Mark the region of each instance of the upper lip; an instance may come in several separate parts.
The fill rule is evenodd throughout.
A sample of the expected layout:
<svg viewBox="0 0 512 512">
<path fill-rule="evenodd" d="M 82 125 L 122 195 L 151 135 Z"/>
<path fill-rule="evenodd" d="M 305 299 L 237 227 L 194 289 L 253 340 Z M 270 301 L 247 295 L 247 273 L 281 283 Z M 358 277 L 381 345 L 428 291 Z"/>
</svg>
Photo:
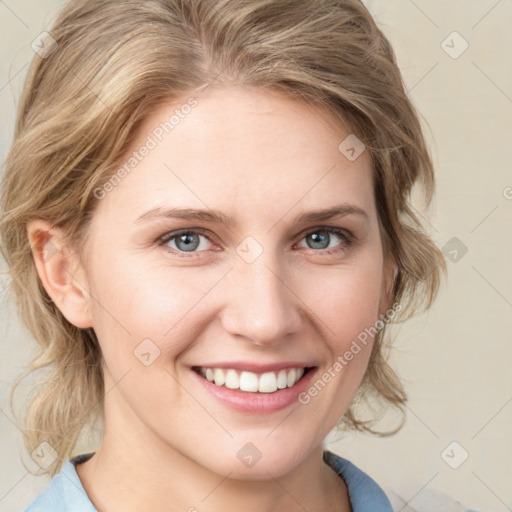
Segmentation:
<svg viewBox="0 0 512 512">
<path fill-rule="evenodd" d="M 231 362 L 224 362 L 210 363 L 199 365 L 194 365 L 194 368 L 210 368 L 233 369 L 241 371 L 247 371 L 255 373 L 262 373 L 275 371 L 279 371 L 283 369 L 296 368 L 305 368 L 316 366 L 312 362 L 287 361 L 275 363 L 259 364 L 254 362 L 238 361 L 233 361 Z"/>
</svg>

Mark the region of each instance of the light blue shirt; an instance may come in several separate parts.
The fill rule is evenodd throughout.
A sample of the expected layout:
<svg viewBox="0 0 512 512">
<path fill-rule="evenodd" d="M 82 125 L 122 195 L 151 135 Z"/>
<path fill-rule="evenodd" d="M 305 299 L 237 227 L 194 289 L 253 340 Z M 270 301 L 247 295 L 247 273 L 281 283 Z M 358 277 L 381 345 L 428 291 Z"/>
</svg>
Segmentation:
<svg viewBox="0 0 512 512">
<path fill-rule="evenodd" d="M 85 454 L 76 457 L 64 465 L 60 473 L 53 478 L 48 485 L 24 512 L 97 512 L 87 495 L 78 476 L 74 464 L 88 459 L 93 454 Z M 327 450 L 323 451 L 323 459 L 346 482 L 353 512 L 393 512 L 391 505 L 383 490 L 379 487 L 375 481 L 349 461 Z"/>
</svg>

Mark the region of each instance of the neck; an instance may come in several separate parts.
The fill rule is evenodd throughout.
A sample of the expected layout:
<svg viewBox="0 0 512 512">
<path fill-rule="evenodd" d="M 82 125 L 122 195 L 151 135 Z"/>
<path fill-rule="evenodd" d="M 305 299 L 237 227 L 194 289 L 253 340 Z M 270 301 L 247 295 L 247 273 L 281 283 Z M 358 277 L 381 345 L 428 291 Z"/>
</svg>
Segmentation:
<svg viewBox="0 0 512 512">
<path fill-rule="evenodd" d="M 281 510 L 297 512 L 306 510 L 348 512 L 350 508 L 347 491 L 342 479 L 322 461 L 322 466 L 317 470 L 321 456 L 321 447 L 291 473 L 278 479 L 270 477 L 266 480 L 254 481 L 233 479 L 226 475 L 213 474 L 179 453 L 167 457 L 168 463 L 164 464 L 156 458 L 151 460 L 149 454 L 140 454 L 138 450 L 126 450 L 123 456 L 103 447 L 90 459 L 77 466 L 77 472 L 95 508 L 100 512 L 113 512 L 129 510 L 151 510 L 155 512 L 185 511 L 190 512 L 212 512 L 220 510 L 227 512 L 243 510 L 247 512 L 271 512 Z"/>
<path fill-rule="evenodd" d="M 133 417 L 128 421 L 119 423 L 122 414 L 106 414 L 103 443 L 92 458 L 76 466 L 77 473 L 92 503 L 99 512 L 115 512 L 129 510 L 151 510 L 155 512 L 209 512 L 220 511 L 270 512 L 285 510 L 292 512 L 301 512 L 305 510 L 347 512 L 351 510 L 345 482 L 323 460 L 323 450 L 321 444 L 314 448 L 287 473 L 276 478 L 270 472 L 266 472 L 268 476 L 255 480 L 234 478 L 231 471 L 222 474 L 212 471 L 175 447 L 170 445 L 154 433 L 141 421 Z M 292 446 L 282 448 L 292 450 Z"/>
</svg>

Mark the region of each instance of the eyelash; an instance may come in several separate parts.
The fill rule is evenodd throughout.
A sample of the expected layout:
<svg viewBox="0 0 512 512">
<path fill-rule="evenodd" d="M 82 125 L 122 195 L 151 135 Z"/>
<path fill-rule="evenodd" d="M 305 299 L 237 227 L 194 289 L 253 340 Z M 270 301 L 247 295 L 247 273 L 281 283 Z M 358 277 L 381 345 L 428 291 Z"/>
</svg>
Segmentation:
<svg viewBox="0 0 512 512">
<path fill-rule="evenodd" d="M 343 240 L 342 247 L 315 250 L 315 249 L 308 248 L 314 252 L 315 252 L 325 255 L 330 255 L 348 250 L 352 246 L 356 240 L 355 236 L 349 231 L 343 229 L 328 227 L 317 227 L 306 232 L 302 235 L 301 240 L 311 234 L 321 232 L 325 232 L 331 235 L 334 234 Z M 169 242 L 184 234 L 198 234 L 204 236 L 209 242 L 213 243 L 210 239 L 206 231 L 199 228 L 195 229 L 184 229 L 166 233 L 158 238 L 156 242 L 159 246 L 163 246 Z M 188 253 L 185 251 L 178 251 L 168 247 L 168 249 L 179 257 L 197 257 L 197 255 L 205 251 L 191 251 Z"/>
</svg>

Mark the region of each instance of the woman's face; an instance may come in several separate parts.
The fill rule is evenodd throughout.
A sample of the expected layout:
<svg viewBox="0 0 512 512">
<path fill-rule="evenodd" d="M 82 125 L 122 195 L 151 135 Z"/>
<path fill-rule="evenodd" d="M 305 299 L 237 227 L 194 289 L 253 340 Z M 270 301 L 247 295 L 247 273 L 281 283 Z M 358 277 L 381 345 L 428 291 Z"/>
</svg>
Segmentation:
<svg viewBox="0 0 512 512">
<path fill-rule="evenodd" d="M 188 100 L 164 104 L 146 119 L 126 160 L 134 158 L 113 184 L 95 192 L 100 199 L 90 229 L 85 260 L 85 287 L 88 291 L 90 318 L 104 354 L 106 390 L 106 440 L 151 457 L 168 458 L 183 457 L 217 473 L 243 479 L 277 477 L 290 471 L 314 452 L 347 408 L 365 372 L 373 339 L 361 336 L 386 310 L 391 271 L 385 269 L 374 194 L 370 158 L 355 138 L 333 121 L 329 114 L 277 94 L 255 89 L 210 87 L 190 101 L 191 108 L 180 108 Z M 165 126 L 177 109 L 181 114 Z M 339 208 L 338 215 L 324 214 Z"/>
</svg>

